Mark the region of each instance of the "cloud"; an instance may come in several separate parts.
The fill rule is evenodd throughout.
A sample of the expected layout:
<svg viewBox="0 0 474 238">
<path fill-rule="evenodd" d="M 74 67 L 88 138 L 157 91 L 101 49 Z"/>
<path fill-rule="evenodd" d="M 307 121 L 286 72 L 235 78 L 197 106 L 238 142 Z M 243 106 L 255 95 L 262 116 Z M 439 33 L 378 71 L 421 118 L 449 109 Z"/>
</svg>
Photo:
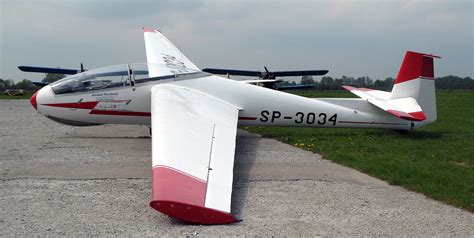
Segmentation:
<svg viewBox="0 0 474 238">
<path fill-rule="evenodd" d="M 1 77 L 20 79 L 24 77 L 40 77 L 19 72 L 15 66 L 25 64 L 70 67 L 77 67 L 82 60 L 90 68 L 122 63 L 145 61 L 145 56 L 141 26 L 157 27 L 192 60 L 200 67 L 228 67 L 252 69 L 261 69 L 265 64 L 276 70 L 283 69 L 330 69 L 330 75 L 370 76 L 376 78 L 395 77 L 406 49 L 438 54 L 445 57 L 436 66 L 438 75 L 453 74 L 463 76 L 472 76 L 474 48 L 473 43 L 473 2 L 468 0 L 404 1 L 346 1 L 342 0 L 322 1 L 132 1 L 5 1 L 1 2 L 2 16 Z"/>
</svg>

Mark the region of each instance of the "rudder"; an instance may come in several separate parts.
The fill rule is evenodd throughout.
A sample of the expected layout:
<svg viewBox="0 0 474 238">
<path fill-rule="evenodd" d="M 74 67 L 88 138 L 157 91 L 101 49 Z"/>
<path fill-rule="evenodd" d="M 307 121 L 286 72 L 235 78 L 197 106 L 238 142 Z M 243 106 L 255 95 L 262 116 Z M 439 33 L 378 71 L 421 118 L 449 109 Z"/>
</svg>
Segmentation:
<svg viewBox="0 0 474 238">
<path fill-rule="evenodd" d="M 390 98 L 395 99 L 410 97 L 414 98 L 420 106 L 427 119 L 421 122 L 418 122 L 413 126 L 417 127 L 431 123 L 435 121 L 437 117 L 436 106 L 435 84 L 434 79 L 434 67 L 433 58 L 441 58 L 430 54 L 416 53 L 418 52 L 407 51 L 407 52 L 401 66 L 393 87 Z"/>
</svg>

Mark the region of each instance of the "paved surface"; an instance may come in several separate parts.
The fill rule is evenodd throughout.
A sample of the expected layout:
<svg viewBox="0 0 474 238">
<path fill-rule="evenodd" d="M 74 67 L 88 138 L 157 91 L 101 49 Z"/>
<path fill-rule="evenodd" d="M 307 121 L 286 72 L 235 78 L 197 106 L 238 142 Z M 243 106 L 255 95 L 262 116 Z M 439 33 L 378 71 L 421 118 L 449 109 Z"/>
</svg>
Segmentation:
<svg viewBox="0 0 474 238">
<path fill-rule="evenodd" d="M 474 218 L 473 214 L 427 198 L 422 195 L 404 190 L 345 167 L 324 160 L 318 155 L 243 131 L 239 131 L 234 173 L 233 212 L 244 221 L 232 225 L 214 226 L 201 226 L 184 224 L 155 211 L 148 205 L 151 194 L 151 152 L 148 128 L 135 126 L 107 126 L 76 128 L 60 125 L 37 114 L 27 101 L 12 101 L 0 100 L 0 235 L 105 235 L 109 234 L 174 236 L 178 235 L 203 236 L 216 235 L 339 236 L 369 235 L 410 236 L 454 236 L 463 237 L 474 236 Z"/>
</svg>

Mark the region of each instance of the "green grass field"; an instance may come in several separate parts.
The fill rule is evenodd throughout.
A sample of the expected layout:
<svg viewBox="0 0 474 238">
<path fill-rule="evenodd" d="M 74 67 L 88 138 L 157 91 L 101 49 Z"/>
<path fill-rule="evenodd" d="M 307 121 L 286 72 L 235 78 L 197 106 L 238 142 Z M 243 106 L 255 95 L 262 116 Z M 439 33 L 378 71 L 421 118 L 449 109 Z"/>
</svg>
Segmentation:
<svg viewBox="0 0 474 238">
<path fill-rule="evenodd" d="M 464 209 L 474 213 L 474 91 L 459 91 L 455 92 L 437 92 L 437 100 L 438 120 L 430 125 L 417 129 L 406 134 L 384 129 L 335 129 L 313 128 L 259 127 L 246 127 L 245 129 L 313 152 L 320 153 L 327 159 L 356 169 L 389 182 L 390 184 L 402 186 L 410 190 L 422 193 L 427 196 Z M 311 97 L 353 97 L 349 92 L 297 92 L 301 95 Z"/>
<path fill-rule="evenodd" d="M 20 96 L 12 96 L 6 95 L 2 92 L 0 95 L 0 99 L 9 99 L 13 100 L 18 99 L 30 99 L 33 94 L 33 92 L 25 92 L 25 94 Z"/>
</svg>

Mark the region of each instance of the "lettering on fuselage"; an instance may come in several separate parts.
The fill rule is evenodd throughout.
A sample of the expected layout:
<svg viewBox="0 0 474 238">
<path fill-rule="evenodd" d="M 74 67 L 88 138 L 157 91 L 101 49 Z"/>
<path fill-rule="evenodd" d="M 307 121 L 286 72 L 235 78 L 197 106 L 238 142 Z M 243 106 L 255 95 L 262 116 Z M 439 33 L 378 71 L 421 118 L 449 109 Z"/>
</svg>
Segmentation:
<svg viewBox="0 0 474 238">
<path fill-rule="evenodd" d="M 118 96 L 119 93 L 117 92 L 104 92 L 100 93 L 94 93 L 93 92 L 92 97 L 95 97 L 96 101 L 113 100 L 115 100 L 115 96 Z"/>
<path fill-rule="evenodd" d="M 311 112 L 307 113 L 301 112 L 297 112 L 291 115 L 284 115 L 279 111 L 275 111 L 263 110 L 260 114 L 260 122 L 275 123 L 277 119 L 281 119 L 291 121 L 296 124 L 306 124 L 311 125 L 315 124 L 320 125 L 325 125 L 327 124 L 332 125 L 336 125 L 337 117 L 337 113 L 329 116 L 325 113 L 319 113 Z"/>
</svg>

